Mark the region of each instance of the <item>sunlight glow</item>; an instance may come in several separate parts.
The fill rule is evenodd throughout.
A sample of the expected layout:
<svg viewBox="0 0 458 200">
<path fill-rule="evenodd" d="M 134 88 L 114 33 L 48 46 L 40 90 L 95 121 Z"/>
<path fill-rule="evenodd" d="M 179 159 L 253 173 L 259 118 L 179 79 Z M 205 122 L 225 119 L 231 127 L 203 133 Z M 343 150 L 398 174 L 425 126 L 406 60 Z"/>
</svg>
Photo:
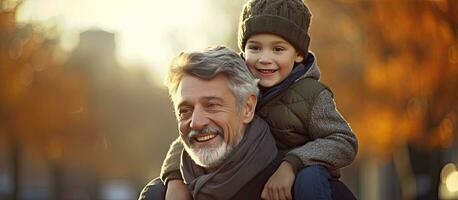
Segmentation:
<svg viewBox="0 0 458 200">
<path fill-rule="evenodd" d="M 453 172 L 447 176 L 445 183 L 446 183 L 447 189 L 451 192 L 457 192 L 458 190 L 458 171 L 455 171 Z"/>
<path fill-rule="evenodd" d="M 163 76 L 167 65 L 172 57 L 180 51 L 200 48 L 219 43 L 214 39 L 222 41 L 226 34 L 224 30 L 213 30 L 220 34 L 209 33 L 209 24 L 214 24 L 214 19 L 211 15 L 212 9 L 208 7 L 210 0 L 170 0 L 166 1 L 150 0 L 115 1 L 111 0 L 80 0 L 76 1 L 70 0 L 35 0 L 26 1 L 19 11 L 17 18 L 19 22 L 37 22 L 49 27 L 57 26 L 61 33 L 62 47 L 70 51 L 78 43 L 78 32 L 96 28 L 115 33 L 117 42 L 117 52 L 120 63 L 127 65 L 142 64 L 155 67 L 151 71 L 157 72 L 159 76 Z M 223 20 L 216 23 L 223 28 L 227 22 Z"/>
<path fill-rule="evenodd" d="M 458 172 L 457 167 L 455 163 L 448 163 L 442 168 L 440 176 L 441 182 L 439 189 L 439 195 L 441 199 L 457 199 L 458 197 Z"/>
</svg>

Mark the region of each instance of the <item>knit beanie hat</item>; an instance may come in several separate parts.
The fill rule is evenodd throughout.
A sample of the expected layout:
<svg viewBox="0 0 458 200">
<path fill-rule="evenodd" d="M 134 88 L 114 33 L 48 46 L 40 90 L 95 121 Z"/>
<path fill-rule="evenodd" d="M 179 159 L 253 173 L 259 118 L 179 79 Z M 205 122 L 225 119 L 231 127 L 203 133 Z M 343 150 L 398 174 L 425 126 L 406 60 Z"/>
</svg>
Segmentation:
<svg viewBox="0 0 458 200">
<path fill-rule="evenodd" d="M 261 33 L 271 33 L 279 36 L 290 42 L 306 59 L 310 40 L 308 33 L 308 29 L 310 24 L 311 14 L 306 5 L 300 0 L 250 0 L 245 4 L 240 17 L 238 36 L 238 45 L 241 51 L 244 52 L 245 46 L 250 36 Z"/>
</svg>

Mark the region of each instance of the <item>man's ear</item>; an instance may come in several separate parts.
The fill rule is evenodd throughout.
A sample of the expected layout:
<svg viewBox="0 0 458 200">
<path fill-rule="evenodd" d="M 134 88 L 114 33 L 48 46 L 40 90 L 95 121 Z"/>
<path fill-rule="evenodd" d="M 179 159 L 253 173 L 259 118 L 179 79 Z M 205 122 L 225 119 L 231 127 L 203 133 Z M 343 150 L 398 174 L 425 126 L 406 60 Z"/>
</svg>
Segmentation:
<svg viewBox="0 0 458 200">
<path fill-rule="evenodd" d="M 243 122 L 246 123 L 250 123 L 252 120 L 254 116 L 255 111 L 257 102 L 257 98 L 256 95 L 252 94 L 248 96 L 243 106 L 242 113 Z"/>
</svg>

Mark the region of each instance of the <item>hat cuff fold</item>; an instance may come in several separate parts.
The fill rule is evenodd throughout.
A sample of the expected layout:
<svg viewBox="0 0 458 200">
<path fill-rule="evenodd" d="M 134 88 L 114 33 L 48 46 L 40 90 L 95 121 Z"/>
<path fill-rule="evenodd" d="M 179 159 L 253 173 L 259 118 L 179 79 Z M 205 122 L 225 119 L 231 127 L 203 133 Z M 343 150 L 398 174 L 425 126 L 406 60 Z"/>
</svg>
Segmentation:
<svg viewBox="0 0 458 200">
<path fill-rule="evenodd" d="M 305 32 L 303 28 L 296 25 L 296 24 L 285 18 L 274 15 L 262 15 L 258 16 L 251 17 L 243 21 L 239 34 L 239 47 L 243 52 L 247 41 L 249 37 L 256 34 L 265 33 L 271 33 L 279 36 L 283 38 L 289 42 L 299 51 L 305 55 L 307 54 L 310 41 L 310 38 L 307 32 Z"/>
</svg>

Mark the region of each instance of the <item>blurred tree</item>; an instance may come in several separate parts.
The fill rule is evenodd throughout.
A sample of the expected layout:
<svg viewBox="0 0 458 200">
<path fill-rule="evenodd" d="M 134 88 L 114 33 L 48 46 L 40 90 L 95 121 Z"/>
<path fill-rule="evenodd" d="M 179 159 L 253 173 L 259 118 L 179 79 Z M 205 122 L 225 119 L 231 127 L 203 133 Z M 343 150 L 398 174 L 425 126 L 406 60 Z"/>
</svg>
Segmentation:
<svg viewBox="0 0 458 200">
<path fill-rule="evenodd" d="M 118 64 L 115 58 L 115 34 L 96 29 L 82 32 L 80 36 L 80 42 L 76 48 L 71 54 L 65 65 L 74 74 L 80 77 L 88 86 L 88 96 L 87 109 L 91 112 L 98 129 L 102 133 L 107 154 L 101 162 L 98 158 L 97 167 L 100 175 L 107 179 L 122 179 L 136 181 L 139 189 L 148 180 L 158 175 L 161 162 L 171 141 L 178 136 L 172 108 L 168 97 L 166 88 L 152 84 L 147 71 L 144 67 L 136 66 L 125 67 Z M 146 176 L 149 172 L 153 176 Z"/>
<path fill-rule="evenodd" d="M 66 53 L 59 48 L 58 39 L 59 33 L 52 30 L 43 30 L 41 25 L 21 24 L 16 23 L 16 12 L 22 2 L 0 0 L 0 123 L 1 133 L 6 133 L 9 139 L 8 144 L 11 159 L 8 164 L 11 165 L 14 192 L 7 198 L 18 199 L 20 194 L 20 181 L 25 179 L 20 174 L 24 169 L 21 157 L 25 154 L 24 149 L 31 146 L 40 150 L 47 164 L 53 182 L 48 190 L 55 193 L 50 198 L 63 199 L 72 196 L 85 195 L 92 199 L 100 198 L 103 191 L 99 191 L 105 181 L 116 179 L 126 180 L 136 188 L 140 188 L 148 180 L 159 174 L 160 162 L 163 158 L 171 141 L 177 137 L 176 125 L 166 88 L 153 85 L 145 68 L 130 68 L 119 66 L 115 58 L 114 34 L 98 30 L 92 30 L 81 33 L 80 44 L 67 60 Z M 147 177 L 148 171 L 153 176 Z"/>
<path fill-rule="evenodd" d="M 4 1 L 0 0 L 0 126 L 3 127 L 10 140 L 11 161 L 13 173 L 13 190 L 12 199 L 18 199 L 19 191 L 20 171 L 21 167 L 20 158 L 22 149 L 27 146 L 32 146 L 41 151 L 48 163 L 52 172 L 56 194 L 54 198 L 61 199 L 61 164 L 70 159 L 70 152 L 77 150 L 83 143 L 89 153 L 102 152 L 98 149 L 102 146 L 93 142 L 96 135 L 89 117 L 85 111 L 86 97 L 84 86 L 79 78 L 73 75 L 63 68 L 61 55 L 62 51 L 57 46 L 57 39 L 48 37 L 49 30 L 43 31 L 39 27 L 28 24 L 18 25 L 15 20 L 16 11 L 21 2 Z M 82 127 L 85 131 L 76 131 Z"/>
<path fill-rule="evenodd" d="M 356 71 L 352 78 L 345 76 L 338 76 L 330 82 L 339 82 L 356 80 L 356 84 L 348 84 L 346 89 L 342 88 L 346 96 L 353 98 L 353 104 L 349 100 L 347 109 L 358 111 L 346 116 L 353 122 L 352 126 L 358 134 L 363 154 L 368 153 L 374 155 L 389 157 L 393 156 L 410 155 L 411 168 L 417 177 L 410 183 L 408 177 L 400 173 L 401 181 L 406 188 L 413 183 L 415 194 L 408 193 L 409 189 L 403 188 L 403 198 L 430 199 L 438 199 L 439 170 L 443 164 L 441 158 L 441 151 L 452 146 L 456 139 L 458 119 L 457 115 L 458 105 L 458 22 L 458 1 L 451 0 L 427 1 L 404 0 L 400 1 L 368 1 L 334 0 L 341 8 L 347 10 L 355 21 L 356 26 L 346 26 L 350 29 L 357 28 L 360 32 L 363 52 L 361 63 L 364 67 L 351 67 L 345 71 Z M 407 154 L 400 153 L 407 144 L 409 149 Z M 403 171 L 398 168 L 398 173 Z M 341 34 L 346 35 L 344 30 Z"/>
</svg>

